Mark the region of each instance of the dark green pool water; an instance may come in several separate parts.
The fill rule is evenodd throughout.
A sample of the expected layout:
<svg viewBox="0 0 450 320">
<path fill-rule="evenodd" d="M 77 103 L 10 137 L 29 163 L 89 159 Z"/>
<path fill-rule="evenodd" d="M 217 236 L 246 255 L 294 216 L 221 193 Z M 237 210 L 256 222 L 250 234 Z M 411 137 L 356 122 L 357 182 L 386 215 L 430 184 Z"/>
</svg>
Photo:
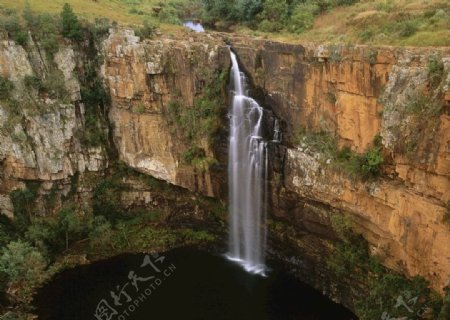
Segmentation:
<svg viewBox="0 0 450 320">
<path fill-rule="evenodd" d="M 240 267 L 221 256 L 191 249 L 177 249 L 157 256 L 134 254 L 122 255 L 106 260 L 64 271 L 39 291 L 35 299 L 36 312 L 41 320 L 69 320 L 80 319 L 121 320 L 126 319 L 201 320 L 214 320 L 218 319 L 237 320 L 241 319 L 252 320 L 276 319 L 281 320 L 313 320 L 320 319 L 333 320 L 356 319 L 348 310 L 334 303 L 310 287 L 279 271 L 273 270 L 265 277 L 249 274 Z"/>
</svg>

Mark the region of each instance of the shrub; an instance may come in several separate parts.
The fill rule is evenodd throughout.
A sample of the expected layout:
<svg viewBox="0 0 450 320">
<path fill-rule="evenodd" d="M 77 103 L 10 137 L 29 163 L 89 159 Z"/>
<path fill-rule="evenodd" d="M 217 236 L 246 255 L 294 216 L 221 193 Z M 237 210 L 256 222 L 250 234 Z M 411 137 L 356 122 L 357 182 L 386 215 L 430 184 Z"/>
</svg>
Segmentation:
<svg viewBox="0 0 450 320">
<path fill-rule="evenodd" d="M 374 177 L 379 175 L 380 171 L 380 167 L 382 164 L 384 160 L 381 152 L 381 148 L 377 147 L 373 147 L 366 152 L 364 156 L 364 161 L 361 167 L 363 175 Z"/>
<path fill-rule="evenodd" d="M 290 20 L 289 29 L 293 32 L 300 33 L 311 28 L 312 28 L 314 22 L 315 16 L 319 11 L 320 9 L 318 5 L 314 3 L 306 2 L 308 3 L 302 3 L 296 6 L 293 12 Z"/>
<path fill-rule="evenodd" d="M 15 190 L 10 193 L 10 197 L 13 204 L 15 217 L 14 222 L 19 231 L 25 232 L 30 224 L 34 210 L 34 201 L 37 195 L 36 191 L 32 189 L 27 188 L 22 190 L 21 189 Z"/>
<path fill-rule="evenodd" d="M 383 0 L 385 1 L 378 2 L 376 5 L 376 9 L 380 11 L 390 12 L 395 8 L 395 4 L 396 5 L 394 0 Z"/>
<path fill-rule="evenodd" d="M 94 23 L 89 25 L 92 33 L 95 39 L 98 39 L 108 34 L 111 27 L 111 23 L 110 23 L 109 19 L 103 18 L 95 18 L 95 19 Z"/>
<path fill-rule="evenodd" d="M 337 153 L 338 149 L 337 144 L 337 140 L 333 136 L 328 133 L 323 131 L 316 133 L 307 131 L 305 128 L 301 128 L 294 139 L 294 143 L 298 145 L 304 144 L 308 147 L 320 153 L 324 154 L 327 158 L 334 157 Z"/>
<path fill-rule="evenodd" d="M 162 11 L 158 14 L 159 21 L 171 24 L 177 24 L 175 25 L 181 24 L 181 21 L 178 15 L 178 12 L 176 8 L 174 8 L 169 2 L 169 5 L 165 6 Z"/>
<path fill-rule="evenodd" d="M 59 21 L 49 14 L 46 13 L 39 15 L 33 17 L 30 28 L 35 36 L 39 41 L 39 43 L 46 53 L 48 60 L 51 61 L 54 55 L 58 50 L 58 31 Z"/>
<path fill-rule="evenodd" d="M 193 159 L 203 158 L 206 156 L 205 151 L 203 148 L 200 148 L 196 146 L 191 146 L 183 155 L 183 160 L 188 164 L 193 164 L 191 163 L 195 160 Z"/>
<path fill-rule="evenodd" d="M 2 29 L 6 30 L 8 34 L 14 41 L 20 45 L 24 45 L 27 43 L 28 39 L 28 33 L 23 28 L 20 23 L 19 17 L 15 14 L 13 14 L 9 16 L 4 16 L 0 17 L 0 29 Z"/>
<path fill-rule="evenodd" d="M 14 86 L 12 82 L 8 79 L 2 76 L 0 76 L 0 99 L 4 99 L 9 98 L 12 90 L 13 90 Z"/>
<path fill-rule="evenodd" d="M 444 214 L 444 223 L 448 224 L 450 227 L 450 200 L 448 200 L 446 206 L 446 210 Z"/>
<path fill-rule="evenodd" d="M 62 208 L 58 214 L 59 218 L 59 226 L 61 230 L 65 236 L 65 247 L 67 251 L 69 245 L 69 241 L 72 237 L 76 238 L 77 235 L 83 230 L 83 226 L 82 222 L 81 217 L 78 217 L 73 207 L 66 207 Z"/>
<path fill-rule="evenodd" d="M 62 247 L 60 239 L 60 232 L 59 227 L 55 219 L 40 219 L 33 222 L 28 228 L 25 234 L 25 238 L 35 247 L 38 248 L 41 253 L 44 253 L 50 256 L 54 253 L 58 252 Z"/>
<path fill-rule="evenodd" d="M 368 28 L 363 30 L 358 33 L 358 37 L 365 42 L 368 41 L 372 40 L 375 35 L 375 33 L 372 29 Z"/>
<path fill-rule="evenodd" d="M 43 276 L 43 273 L 46 267 L 46 261 L 38 250 L 26 242 L 23 242 L 19 240 L 19 241 L 10 242 L 4 250 L 0 258 L 0 271 L 6 273 L 10 281 L 16 282 L 20 281 L 24 281 L 29 285 L 39 283 Z"/>
<path fill-rule="evenodd" d="M 15 235 L 15 231 L 12 222 L 9 218 L 4 215 L 0 215 L 0 247 L 3 247 L 13 239 Z"/>
<path fill-rule="evenodd" d="M 399 35 L 402 37 L 407 37 L 411 36 L 416 33 L 418 29 L 417 22 L 413 20 L 407 20 L 409 21 L 405 21 L 401 22 L 397 25 L 399 29 Z"/>
<path fill-rule="evenodd" d="M 71 39 L 75 41 L 80 41 L 83 37 L 83 32 L 80 24 L 77 17 L 68 3 L 65 3 L 63 7 L 62 11 L 60 15 L 62 24 L 62 33 L 64 37 Z"/>
<path fill-rule="evenodd" d="M 135 34 L 141 38 L 144 39 L 151 39 L 153 36 L 157 28 L 157 26 L 152 22 L 150 20 L 146 19 L 143 23 L 143 27 L 142 27 L 139 29 L 135 30 Z"/>
<path fill-rule="evenodd" d="M 24 83 L 27 88 L 30 89 L 32 88 L 36 90 L 40 90 L 43 89 L 43 84 L 41 79 L 36 76 L 32 75 L 26 75 L 24 79 Z"/>
<path fill-rule="evenodd" d="M 70 98 L 66 89 L 64 76 L 60 70 L 53 67 L 46 75 L 42 83 L 41 90 L 47 93 L 51 99 L 57 99 L 65 101 Z"/>
<path fill-rule="evenodd" d="M 89 234 L 90 243 L 91 247 L 104 246 L 112 243 L 111 239 L 113 235 L 112 224 L 103 216 L 95 216 L 91 224 Z"/>
<path fill-rule="evenodd" d="M 433 87 L 436 87 L 442 80 L 443 75 L 444 71 L 444 65 L 440 56 L 436 55 L 433 55 L 429 57 L 427 66 L 428 70 L 428 75 L 430 83 Z"/>
<path fill-rule="evenodd" d="M 138 104 L 132 108 L 133 112 L 140 114 L 143 114 L 145 111 L 145 105 L 142 103 L 140 103 Z"/>
<path fill-rule="evenodd" d="M 408 114 L 423 115 L 434 116 L 439 114 L 441 110 L 441 105 L 433 100 L 428 96 L 416 90 L 408 95 L 408 99 L 405 103 L 405 112 Z"/>
<path fill-rule="evenodd" d="M 93 212 L 95 216 L 103 216 L 114 224 L 119 218 L 123 217 L 122 211 L 120 209 L 120 205 L 119 200 L 118 193 L 122 185 L 111 180 L 102 180 L 95 188 L 93 194 Z"/>
<path fill-rule="evenodd" d="M 440 311 L 439 315 L 438 320 L 445 320 L 450 319 L 450 285 L 449 285 L 444 289 L 445 291 L 445 295 L 443 301 L 443 305 Z"/>
</svg>

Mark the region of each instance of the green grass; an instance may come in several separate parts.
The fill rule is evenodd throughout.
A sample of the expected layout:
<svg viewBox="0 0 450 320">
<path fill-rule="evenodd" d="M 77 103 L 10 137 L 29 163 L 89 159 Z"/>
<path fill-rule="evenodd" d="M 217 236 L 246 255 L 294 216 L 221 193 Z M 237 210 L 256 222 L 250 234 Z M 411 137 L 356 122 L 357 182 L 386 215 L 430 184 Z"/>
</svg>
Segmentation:
<svg viewBox="0 0 450 320">
<path fill-rule="evenodd" d="M 297 34 L 290 32 L 287 28 L 275 33 L 269 33 L 251 29 L 245 26 L 239 26 L 235 28 L 240 32 L 290 43 L 319 42 L 361 44 L 411 46 L 450 46 L 450 21 L 448 17 L 450 13 L 450 2 L 442 0 L 431 0 L 427 1 L 415 0 L 376 0 L 372 1 L 360 1 L 352 5 L 339 7 L 328 10 L 320 14 L 314 19 L 313 26 L 309 29 Z"/>
<path fill-rule="evenodd" d="M 107 18 L 112 22 L 114 21 L 121 25 L 129 26 L 133 27 L 142 25 L 145 19 L 155 22 L 162 22 L 160 26 L 163 31 L 174 32 L 184 29 L 172 23 L 167 23 L 165 18 L 160 19 L 154 15 L 153 8 L 162 5 L 164 14 L 169 11 L 173 14 L 186 13 L 183 6 L 195 0 L 174 0 L 170 1 L 148 0 L 131 1 L 123 0 L 53 0 L 49 1 L 45 0 L 28 0 L 31 9 L 37 13 L 48 13 L 54 15 L 59 15 L 63 7 L 64 3 L 69 3 L 79 18 L 92 22 L 99 18 Z M 25 1 L 3 0 L 0 5 L 0 8 L 12 9 L 21 12 L 25 7 Z M 173 7 L 179 8 L 180 12 L 173 12 Z"/>
</svg>

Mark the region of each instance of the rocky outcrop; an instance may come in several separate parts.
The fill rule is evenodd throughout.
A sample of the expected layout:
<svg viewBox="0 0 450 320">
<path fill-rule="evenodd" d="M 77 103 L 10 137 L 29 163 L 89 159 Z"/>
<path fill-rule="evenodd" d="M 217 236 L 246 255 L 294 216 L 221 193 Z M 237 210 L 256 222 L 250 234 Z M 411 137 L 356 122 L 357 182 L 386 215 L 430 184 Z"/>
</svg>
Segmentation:
<svg viewBox="0 0 450 320">
<path fill-rule="evenodd" d="M 109 117 L 114 125 L 114 139 L 121 159 L 131 167 L 162 180 L 211 196 L 220 194 L 221 184 L 215 183 L 209 168 L 202 170 L 183 161 L 183 153 L 189 149 L 181 135 L 176 133 L 175 123 L 170 123 L 170 104 L 182 100 L 182 108 L 192 108 L 196 100 L 203 92 L 205 85 L 214 81 L 214 75 L 229 68 L 228 50 L 220 40 L 207 38 L 182 40 L 163 39 L 139 41 L 130 30 L 122 30 L 110 36 L 104 44 L 105 59 L 104 76 L 111 93 L 112 103 Z M 207 155 L 215 158 L 218 150 L 205 139 L 201 143 Z"/>
<path fill-rule="evenodd" d="M 2 198 L 0 205 L 1 212 L 11 216 L 11 205 L 8 194 L 11 190 L 23 187 L 23 182 L 32 180 L 47 181 L 66 181 L 76 173 L 82 173 L 86 171 L 101 171 L 108 165 L 104 147 L 91 147 L 82 143 L 79 138 L 84 126 L 84 106 L 80 101 L 80 85 L 76 71 L 82 64 L 79 52 L 68 46 L 61 47 L 52 60 L 47 60 L 45 52 L 37 47 L 30 38 L 30 44 L 26 51 L 20 46 L 11 41 L 2 40 L 0 44 L 0 75 L 12 84 L 8 97 L 4 97 L 0 101 L 0 175 Z M 34 81 L 52 83 L 54 87 L 45 92 L 28 83 Z M 54 89 L 64 91 L 62 95 L 55 96 L 47 92 Z"/>
</svg>

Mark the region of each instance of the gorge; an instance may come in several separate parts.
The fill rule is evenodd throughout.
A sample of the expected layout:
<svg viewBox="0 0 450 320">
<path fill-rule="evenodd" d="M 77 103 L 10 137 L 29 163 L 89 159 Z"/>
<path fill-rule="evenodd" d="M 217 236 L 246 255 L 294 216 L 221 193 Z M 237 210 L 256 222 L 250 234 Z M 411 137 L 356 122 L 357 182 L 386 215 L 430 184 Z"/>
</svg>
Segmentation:
<svg viewBox="0 0 450 320">
<path fill-rule="evenodd" d="M 0 100 L 0 209 L 3 215 L 18 220 L 30 215 L 40 218 L 56 215 L 69 202 L 80 219 L 94 212 L 112 212 L 118 208 L 131 217 L 147 217 L 147 210 L 158 211 L 158 218 L 149 217 L 145 225 L 174 228 L 188 242 L 200 238 L 195 244 L 216 252 L 226 252 L 227 212 L 222 205 L 230 200 L 232 219 L 230 256 L 248 261 L 248 268 L 261 272 L 266 235 L 263 223 L 267 201 L 267 260 L 282 261 L 283 269 L 363 317 L 369 308 L 360 301 L 366 301 L 379 313 L 395 311 L 396 298 L 407 290 L 420 288 L 417 293 L 429 306 L 432 295 L 428 286 L 442 298 L 450 276 L 450 229 L 445 221 L 448 214 L 450 158 L 449 72 L 450 52 L 447 48 L 414 48 L 335 45 L 291 44 L 232 34 L 187 32 L 181 36 L 163 35 L 142 41 L 132 30 L 118 27 L 109 31 L 101 40 L 80 45 L 61 44 L 50 63 L 37 41 L 24 48 L 10 39 L 3 39 L 0 48 L 0 74 L 13 84 L 9 97 Z M 180 244 L 164 233 L 129 233 L 125 235 L 124 248 L 116 243 L 96 247 L 115 253 L 154 250 L 164 251 Z M 241 132 L 231 125 L 236 118 L 228 119 L 229 103 L 228 87 L 230 76 L 234 81 L 234 107 L 252 110 L 251 125 Z M 30 85 L 30 78 L 49 79 L 53 76 L 69 96 Z M 240 150 L 228 154 L 229 136 L 248 136 L 253 125 L 253 136 L 269 137 L 233 145 Z M 82 241 L 74 244 L 73 258 L 82 260 L 97 256 L 91 252 L 85 255 Z M 250 154 L 255 158 L 252 166 L 234 169 L 233 164 Z M 248 91 L 239 88 L 240 70 L 246 74 Z M 253 223 L 237 215 L 244 206 Z M 279 143 L 265 143 L 275 134 L 283 137 Z M 247 228 L 256 228 L 246 238 L 238 240 Z M 229 45 L 239 60 L 230 62 Z M 383 294 L 376 297 L 374 288 L 383 286 Z M 387 279 L 393 279 L 397 288 L 388 288 Z M 375 269 L 371 256 L 380 259 Z M 383 300 L 381 306 L 372 301 Z"/>
</svg>

